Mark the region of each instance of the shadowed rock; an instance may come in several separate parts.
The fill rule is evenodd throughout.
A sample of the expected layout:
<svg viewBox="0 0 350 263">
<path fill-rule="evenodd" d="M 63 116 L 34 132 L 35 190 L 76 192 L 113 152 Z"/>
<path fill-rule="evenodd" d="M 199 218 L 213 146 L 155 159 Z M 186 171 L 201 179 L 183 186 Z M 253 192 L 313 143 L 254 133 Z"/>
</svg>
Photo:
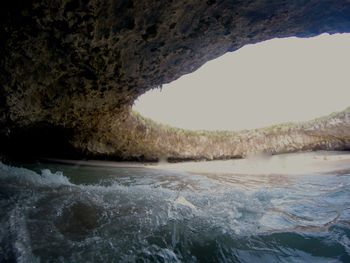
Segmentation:
<svg viewBox="0 0 350 263">
<path fill-rule="evenodd" d="M 204 63 L 225 53 L 234 51 L 245 45 L 277 37 L 308 37 L 324 33 L 350 32 L 350 5 L 348 1 L 317 0 L 285 1 L 251 0 L 247 1 L 227 0 L 162 1 L 104 0 L 84 1 L 80 0 L 26 1 L 13 0 L 10 4 L 1 3 L 0 14 L 2 26 L 0 30 L 0 140 L 2 152 L 31 153 L 38 155 L 65 155 L 69 154 L 118 159 L 155 159 L 164 156 L 176 159 L 199 158 L 222 158 L 245 155 L 240 143 L 241 137 L 222 137 L 222 143 L 217 144 L 217 134 L 207 135 L 212 139 L 206 139 L 197 134 L 185 137 L 177 131 L 156 131 L 130 114 L 131 105 L 136 98 L 147 90 L 172 81 L 183 75 L 194 71 Z M 263 141 L 272 146 L 277 143 L 275 152 L 320 148 L 329 149 L 348 148 L 350 135 L 334 131 L 335 127 L 348 130 L 348 116 L 342 124 L 332 124 L 331 131 L 327 127 L 313 128 L 301 132 L 299 128 L 282 139 L 289 139 L 283 144 L 278 138 L 261 133 L 248 139 L 242 145 L 250 145 L 260 150 L 266 150 Z"/>
</svg>

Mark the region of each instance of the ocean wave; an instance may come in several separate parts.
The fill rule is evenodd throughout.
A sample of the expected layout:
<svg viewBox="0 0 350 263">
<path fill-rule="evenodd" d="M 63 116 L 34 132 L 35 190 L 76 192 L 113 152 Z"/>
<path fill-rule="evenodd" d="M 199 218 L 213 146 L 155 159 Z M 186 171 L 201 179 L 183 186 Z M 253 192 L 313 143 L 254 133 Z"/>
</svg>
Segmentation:
<svg viewBox="0 0 350 263">
<path fill-rule="evenodd" d="M 62 172 L 58 171 L 53 173 L 48 169 L 42 169 L 41 173 L 37 173 L 31 170 L 24 168 L 16 167 L 4 164 L 0 161 L 0 180 L 6 180 L 15 181 L 22 184 L 25 183 L 30 184 L 36 186 L 55 186 L 68 185 L 72 185 L 68 178 L 64 176 Z"/>
</svg>

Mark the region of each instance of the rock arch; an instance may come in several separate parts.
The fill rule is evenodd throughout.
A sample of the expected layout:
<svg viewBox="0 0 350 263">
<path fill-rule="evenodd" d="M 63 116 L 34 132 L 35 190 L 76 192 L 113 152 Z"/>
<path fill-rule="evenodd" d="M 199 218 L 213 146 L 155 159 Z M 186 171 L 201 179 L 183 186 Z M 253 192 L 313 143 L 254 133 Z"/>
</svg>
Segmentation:
<svg viewBox="0 0 350 263">
<path fill-rule="evenodd" d="M 94 0 L 90 1 L 76 0 L 28 1 L 13 0 L 10 4 L 1 3 L 0 56 L 0 140 L 3 152 L 23 150 L 41 155 L 50 154 L 48 143 L 55 141 L 52 153 L 71 154 L 122 159 L 155 159 L 164 156 L 175 159 L 212 158 L 229 158 L 243 155 L 249 150 L 264 150 L 279 152 L 309 149 L 341 149 L 349 147 L 349 115 L 347 111 L 323 120 L 319 123 L 306 124 L 302 127 L 283 127 L 284 134 L 265 130 L 255 133 L 251 131 L 244 135 L 223 132 L 219 134 L 199 134 L 162 127 L 130 112 L 131 106 L 136 98 L 147 90 L 174 80 L 183 75 L 194 71 L 204 63 L 221 55 L 238 49 L 244 45 L 278 37 L 308 37 L 327 32 L 334 33 L 350 32 L 350 3 L 346 0 L 316 0 L 284 1 L 252 0 L 245 1 L 231 0 L 156 1 L 152 0 Z M 340 122 L 329 121 L 335 118 Z"/>
</svg>

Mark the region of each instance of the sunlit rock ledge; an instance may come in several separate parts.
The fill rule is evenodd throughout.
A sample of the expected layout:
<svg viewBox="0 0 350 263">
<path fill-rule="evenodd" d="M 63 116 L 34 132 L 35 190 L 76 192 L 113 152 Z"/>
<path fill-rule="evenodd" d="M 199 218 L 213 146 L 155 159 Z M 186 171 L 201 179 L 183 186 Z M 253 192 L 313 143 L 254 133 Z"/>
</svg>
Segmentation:
<svg viewBox="0 0 350 263">
<path fill-rule="evenodd" d="M 83 1 L 76 0 L 58 1 L 14 1 L 2 3 L 0 10 L 1 27 L 0 32 L 0 151 L 3 155 L 85 157 L 121 159 L 153 160 L 163 158 L 174 160 L 199 159 L 215 159 L 241 157 L 250 152 L 268 151 L 272 153 L 320 149 L 347 149 L 349 145 L 349 120 L 347 112 L 326 120 L 317 121 L 304 125 L 284 125 L 258 130 L 235 133 L 226 132 L 210 133 L 205 132 L 197 133 L 163 127 L 130 113 L 130 108 L 135 99 L 146 91 L 174 80 L 197 69 L 205 63 L 225 53 L 234 51 L 245 45 L 279 37 L 309 37 L 325 33 L 339 33 L 350 32 L 350 4 L 347 0 L 333 1 L 269 1 L 265 0 L 239 1 L 224 0 L 220 1 L 159 1 L 105 0 Z"/>
<path fill-rule="evenodd" d="M 241 158 L 262 153 L 271 154 L 325 150 L 350 150 L 350 107 L 343 111 L 310 121 L 299 123 L 286 123 L 258 129 L 246 130 L 237 132 L 227 131 L 192 131 L 171 127 L 146 118 L 135 112 L 131 112 L 125 119 L 119 121 L 105 120 L 94 130 L 71 134 L 69 138 L 65 132 L 54 134 L 45 126 L 28 130 L 5 142 L 10 149 L 10 155 L 14 153 L 21 157 L 28 158 L 27 153 L 34 153 L 33 157 L 45 157 L 105 159 L 131 161 L 168 161 L 172 162 L 196 160 L 217 160 Z M 52 135 L 56 135 L 56 141 L 52 142 Z M 41 144 L 35 144 L 41 139 Z M 5 157 L 9 154 L 5 152 Z"/>
<path fill-rule="evenodd" d="M 292 152 L 324 150 L 350 150 L 350 107 L 344 111 L 303 123 L 287 123 L 264 128 L 237 132 L 223 131 L 191 131 L 172 127 L 157 123 L 134 112 L 120 125 L 109 125 L 110 134 L 104 137 L 105 131 L 95 133 L 88 142 L 79 138 L 74 143 L 75 148 L 80 149 L 84 152 L 90 153 L 94 156 L 105 155 L 122 157 L 123 159 L 146 160 L 152 161 L 163 160 L 173 161 L 194 160 L 206 160 L 240 158 L 261 153 L 275 154 Z M 112 136 L 112 134 L 121 134 L 124 136 Z"/>
</svg>

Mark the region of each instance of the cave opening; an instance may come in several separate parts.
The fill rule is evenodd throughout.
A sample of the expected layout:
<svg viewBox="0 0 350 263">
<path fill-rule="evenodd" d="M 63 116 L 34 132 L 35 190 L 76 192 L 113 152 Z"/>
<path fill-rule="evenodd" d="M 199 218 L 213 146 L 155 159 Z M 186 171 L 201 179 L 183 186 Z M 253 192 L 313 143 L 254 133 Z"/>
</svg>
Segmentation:
<svg viewBox="0 0 350 263">
<path fill-rule="evenodd" d="M 142 115 L 158 122 L 175 127 L 193 130 L 239 130 L 260 128 L 287 122 L 303 122 L 343 110 L 349 106 L 350 89 L 348 88 L 349 78 L 348 69 L 350 65 L 350 34 L 323 34 L 316 37 L 308 38 L 286 38 L 274 39 L 259 43 L 245 46 L 235 52 L 229 53 L 207 63 L 193 73 L 183 76 L 177 80 L 165 85 L 161 88 L 151 90 L 139 97 L 135 103 L 133 109 Z"/>
</svg>

